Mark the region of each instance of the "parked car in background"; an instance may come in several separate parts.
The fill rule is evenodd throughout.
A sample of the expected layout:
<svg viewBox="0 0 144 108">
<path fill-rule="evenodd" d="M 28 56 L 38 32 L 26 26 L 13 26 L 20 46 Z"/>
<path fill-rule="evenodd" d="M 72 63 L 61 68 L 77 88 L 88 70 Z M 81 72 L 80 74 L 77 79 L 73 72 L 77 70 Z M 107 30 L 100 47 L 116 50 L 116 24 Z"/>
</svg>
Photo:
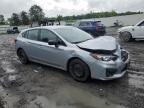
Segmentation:
<svg viewBox="0 0 144 108">
<path fill-rule="evenodd" d="M 16 48 L 17 54 L 21 63 L 26 64 L 29 62 L 27 61 L 32 61 L 43 64 L 48 65 L 68 71 L 75 80 L 84 82 L 90 78 L 105 80 L 109 80 L 118 78 L 122 77 L 125 73 L 129 63 L 129 56 L 128 52 L 121 48 L 115 38 L 109 36 L 105 36 L 94 38 L 89 34 L 77 28 L 68 26 L 43 26 L 45 27 L 40 27 L 32 28 L 22 31 L 18 36 L 16 40 Z"/>
<path fill-rule="evenodd" d="M 79 28 L 79 29 L 83 30 L 88 33 L 94 36 L 97 36 L 104 35 L 106 32 L 105 26 L 100 22 L 102 21 L 87 21 L 83 20 L 85 21 L 77 21 L 74 26 Z"/>
<path fill-rule="evenodd" d="M 18 27 L 11 27 L 7 29 L 7 33 L 10 34 L 19 33 Z"/>
<path fill-rule="evenodd" d="M 134 39 L 144 39 L 144 20 L 141 21 L 135 25 L 133 26 L 129 26 L 123 27 L 118 30 L 119 36 L 119 37 L 122 41 L 126 42 L 130 41 Z"/>
</svg>

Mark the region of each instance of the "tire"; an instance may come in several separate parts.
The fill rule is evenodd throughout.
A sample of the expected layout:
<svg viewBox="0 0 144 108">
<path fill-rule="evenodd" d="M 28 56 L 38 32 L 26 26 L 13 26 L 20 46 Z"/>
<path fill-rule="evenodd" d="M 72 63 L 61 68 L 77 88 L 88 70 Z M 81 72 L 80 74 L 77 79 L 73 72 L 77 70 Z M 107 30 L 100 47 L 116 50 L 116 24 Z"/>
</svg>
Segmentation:
<svg viewBox="0 0 144 108">
<path fill-rule="evenodd" d="M 75 59 L 71 61 L 68 66 L 68 70 L 70 73 L 73 79 L 80 82 L 86 82 L 90 77 L 90 71 L 88 65 L 81 60 L 79 59 Z"/>
<path fill-rule="evenodd" d="M 119 36 L 121 41 L 126 42 L 130 42 L 132 40 L 132 36 L 131 33 L 127 32 L 124 32 L 119 35 L 121 36 Z"/>
<path fill-rule="evenodd" d="M 19 59 L 22 64 L 27 64 L 28 62 L 28 58 L 24 50 L 23 49 L 19 49 L 21 50 L 18 50 L 17 55 Z"/>
</svg>

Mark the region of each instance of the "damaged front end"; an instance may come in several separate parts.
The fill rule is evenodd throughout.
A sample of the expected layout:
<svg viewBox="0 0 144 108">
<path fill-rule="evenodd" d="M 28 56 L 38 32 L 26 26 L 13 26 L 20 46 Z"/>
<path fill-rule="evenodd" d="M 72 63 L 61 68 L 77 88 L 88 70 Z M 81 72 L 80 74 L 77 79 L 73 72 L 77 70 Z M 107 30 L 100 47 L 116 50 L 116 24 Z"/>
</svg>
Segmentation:
<svg viewBox="0 0 144 108">
<path fill-rule="evenodd" d="M 84 48 L 78 47 L 81 49 L 90 53 L 90 56 L 94 58 L 96 61 L 92 63 L 90 67 L 92 67 L 93 73 L 92 71 L 94 77 L 93 78 L 104 80 L 110 80 L 119 78 L 123 76 L 126 72 L 127 68 L 128 68 L 130 63 L 129 60 L 129 53 L 123 49 L 119 47 L 121 46 L 119 45 L 115 48 L 117 49 L 111 50 L 106 50 L 94 49 L 96 50 Z"/>
<path fill-rule="evenodd" d="M 116 61 L 118 57 L 119 56 L 115 54 L 115 53 L 117 49 L 111 50 L 104 50 L 96 49 L 96 50 L 84 48 L 79 47 L 79 48 L 88 52 L 90 52 L 90 55 L 94 58 L 101 61 L 112 61 L 110 60 L 115 61 Z"/>
<path fill-rule="evenodd" d="M 91 77 L 95 79 L 107 80 L 116 79 L 121 77 L 126 73 L 126 69 L 128 68 L 130 62 L 129 61 L 129 53 L 120 47 L 119 43 L 112 37 L 105 36 L 96 39 L 87 41 L 82 43 L 77 44 L 77 45 L 80 49 L 84 51 L 89 52 L 89 56 L 90 55 L 88 59 L 92 62 L 89 63 L 89 66 L 91 70 Z"/>
</svg>

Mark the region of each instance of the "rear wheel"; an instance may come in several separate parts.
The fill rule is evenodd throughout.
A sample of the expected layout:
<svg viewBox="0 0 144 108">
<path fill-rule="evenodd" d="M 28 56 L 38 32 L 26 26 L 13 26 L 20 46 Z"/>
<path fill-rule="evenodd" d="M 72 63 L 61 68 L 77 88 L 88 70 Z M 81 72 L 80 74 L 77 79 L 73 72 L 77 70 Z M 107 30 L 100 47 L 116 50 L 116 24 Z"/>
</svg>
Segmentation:
<svg viewBox="0 0 144 108">
<path fill-rule="evenodd" d="M 121 33 L 119 37 L 120 37 L 120 40 L 124 42 L 128 42 L 132 40 L 132 36 L 131 33 L 127 32 L 122 32 L 124 33 Z"/>
<path fill-rule="evenodd" d="M 81 60 L 79 59 L 75 59 L 73 60 L 69 63 L 68 70 L 70 73 L 73 79 L 75 79 L 77 81 L 83 82 L 87 81 L 90 77 L 90 71 L 88 65 Z"/>
<path fill-rule="evenodd" d="M 24 50 L 22 49 L 18 50 L 18 53 L 17 54 L 19 59 L 22 64 L 27 64 L 28 62 L 28 58 Z"/>
</svg>

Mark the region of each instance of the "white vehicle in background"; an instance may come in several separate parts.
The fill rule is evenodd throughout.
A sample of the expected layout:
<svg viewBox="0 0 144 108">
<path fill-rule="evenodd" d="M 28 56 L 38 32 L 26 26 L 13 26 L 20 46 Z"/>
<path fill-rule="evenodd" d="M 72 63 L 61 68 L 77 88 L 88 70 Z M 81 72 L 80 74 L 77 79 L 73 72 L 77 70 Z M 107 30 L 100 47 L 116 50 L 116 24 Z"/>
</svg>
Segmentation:
<svg viewBox="0 0 144 108">
<path fill-rule="evenodd" d="M 119 36 L 120 39 L 125 42 L 128 42 L 135 39 L 142 40 L 144 40 L 144 20 L 140 21 L 140 22 L 133 26 L 129 26 L 123 27 L 118 30 Z"/>
</svg>

